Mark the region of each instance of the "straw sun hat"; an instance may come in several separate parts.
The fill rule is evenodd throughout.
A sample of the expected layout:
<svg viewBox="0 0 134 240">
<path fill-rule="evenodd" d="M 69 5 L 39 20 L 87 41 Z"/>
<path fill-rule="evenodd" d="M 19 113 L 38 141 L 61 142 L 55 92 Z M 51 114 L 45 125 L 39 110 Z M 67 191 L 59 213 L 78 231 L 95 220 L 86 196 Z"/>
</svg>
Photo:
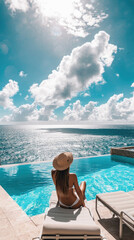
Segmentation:
<svg viewBox="0 0 134 240">
<path fill-rule="evenodd" d="M 73 156 L 71 152 L 66 152 L 62 153 L 55 157 L 53 161 L 53 166 L 55 169 L 60 171 L 65 170 L 68 168 L 69 168 L 69 167 L 73 161 Z"/>
</svg>

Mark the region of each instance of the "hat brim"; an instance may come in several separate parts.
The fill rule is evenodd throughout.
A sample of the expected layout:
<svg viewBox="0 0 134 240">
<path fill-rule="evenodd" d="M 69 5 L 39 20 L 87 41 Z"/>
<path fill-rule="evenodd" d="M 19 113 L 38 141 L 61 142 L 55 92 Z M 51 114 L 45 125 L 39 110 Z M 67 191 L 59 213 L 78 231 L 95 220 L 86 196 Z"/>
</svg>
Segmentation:
<svg viewBox="0 0 134 240">
<path fill-rule="evenodd" d="M 54 158 L 53 163 L 53 167 L 57 170 L 62 171 L 67 169 L 68 168 L 69 168 L 73 161 L 73 156 L 71 152 L 65 152 L 63 153 L 62 153 Z"/>
</svg>

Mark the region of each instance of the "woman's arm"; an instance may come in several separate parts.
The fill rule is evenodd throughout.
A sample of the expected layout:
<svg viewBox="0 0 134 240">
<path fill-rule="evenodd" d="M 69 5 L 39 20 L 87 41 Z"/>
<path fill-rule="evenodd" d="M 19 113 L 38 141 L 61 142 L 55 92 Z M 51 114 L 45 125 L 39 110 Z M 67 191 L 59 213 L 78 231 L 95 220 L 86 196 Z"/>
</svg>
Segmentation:
<svg viewBox="0 0 134 240">
<path fill-rule="evenodd" d="M 80 188 L 78 182 L 76 174 L 73 174 L 74 182 L 75 189 L 82 203 L 82 206 L 86 206 L 85 205 L 82 193 Z"/>
</svg>

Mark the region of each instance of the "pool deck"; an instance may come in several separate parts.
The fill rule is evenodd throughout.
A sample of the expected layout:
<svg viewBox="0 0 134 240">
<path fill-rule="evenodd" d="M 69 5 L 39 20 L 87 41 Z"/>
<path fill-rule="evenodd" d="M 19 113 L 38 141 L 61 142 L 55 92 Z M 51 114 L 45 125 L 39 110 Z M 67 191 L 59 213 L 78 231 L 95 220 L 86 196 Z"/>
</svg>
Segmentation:
<svg viewBox="0 0 134 240">
<path fill-rule="evenodd" d="M 0 240 L 32 240 L 32 238 L 35 238 L 40 236 L 40 234 L 42 227 L 43 222 L 44 214 L 37 215 L 32 217 L 28 217 L 27 215 L 18 205 L 8 194 L 0 185 Z M 99 212 L 102 218 L 100 221 L 98 217 L 95 210 L 95 200 L 92 200 L 88 202 L 95 219 L 95 222 L 100 226 L 102 233 L 102 235 L 108 240 L 119 240 L 118 234 L 119 226 L 119 222 L 118 218 L 112 218 L 112 215 L 110 211 L 100 203 L 99 204 Z M 127 240 L 134 239 L 134 232 L 129 229 L 126 225 L 124 225 L 123 236 L 123 240 Z M 134 191 L 129 192 L 134 196 Z"/>
</svg>

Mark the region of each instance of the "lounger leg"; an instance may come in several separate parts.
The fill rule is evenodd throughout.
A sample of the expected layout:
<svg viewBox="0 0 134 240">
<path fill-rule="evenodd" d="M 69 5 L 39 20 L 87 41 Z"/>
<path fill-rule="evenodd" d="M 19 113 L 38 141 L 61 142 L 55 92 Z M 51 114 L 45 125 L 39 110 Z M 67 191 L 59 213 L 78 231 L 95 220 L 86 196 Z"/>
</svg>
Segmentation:
<svg viewBox="0 0 134 240">
<path fill-rule="evenodd" d="M 119 238 L 122 239 L 123 231 L 123 224 L 122 217 L 123 217 L 121 212 L 120 216 L 120 220 L 119 233 Z"/>
<path fill-rule="evenodd" d="M 96 195 L 95 208 L 97 213 L 100 219 L 101 219 L 100 215 L 97 208 L 98 198 Z"/>
</svg>

